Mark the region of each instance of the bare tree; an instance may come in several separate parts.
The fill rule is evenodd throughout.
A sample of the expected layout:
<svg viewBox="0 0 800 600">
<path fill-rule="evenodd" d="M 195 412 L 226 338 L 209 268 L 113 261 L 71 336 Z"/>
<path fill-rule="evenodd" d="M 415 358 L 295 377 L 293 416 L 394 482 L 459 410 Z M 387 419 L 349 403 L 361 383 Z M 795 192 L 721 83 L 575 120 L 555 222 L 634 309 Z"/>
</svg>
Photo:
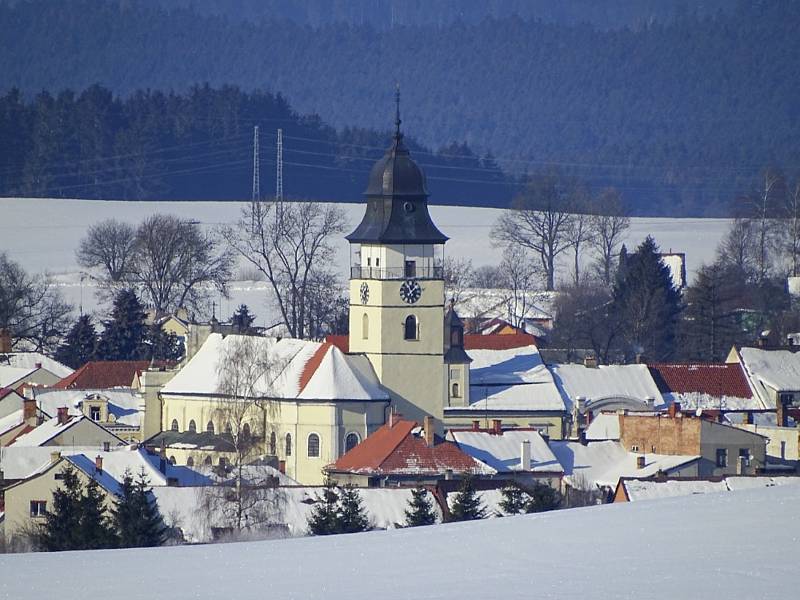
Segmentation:
<svg viewBox="0 0 800 600">
<path fill-rule="evenodd" d="M 236 226 L 225 228 L 225 236 L 237 253 L 264 274 L 272 289 L 284 323 L 293 338 L 306 338 L 307 310 L 310 288 L 314 272 L 323 272 L 333 253 L 330 243 L 332 236 L 342 233 L 345 225 L 344 213 L 337 205 L 312 202 L 284 202 L 264 201 L 251 203 L 243 209 L 240 221 Z"/>
<path fill-rule="evenodd" d="M 625 232 L 630 226 L 630 218 L 626 216 L 619 192 L 613 188 L 607 188 L 600 193 L 595 204 L 594 214 L 591 219 L 592 236 L 589 242 L 598 255 L 598 266 L 603 281 L 607 286 L 611 284 L 614 264 Z"/>
<path fill-rule="evenodd" d="M 211 288 L 227 295 L 227 284 L 230 278 L 234 261 L 230 250 L 221 246 L 214 236 L 202 232 L 197 222 L 184 220 L 172 215 L 153 215 L 142 222 L 136 230 L 135 253 L 130 263 L 130 280 L 136 287 L 145 301 L 159 314 L 167 313 L 181 307 L 196 311 L 205 310 Z"/>
<path fill-rule="evenodd" d="M 219 397 L 215 411 L 216 420 L 221 424 L 222 434 L 229 440 L 232 450 L 232 462 L 217 472 L 219 485 L 209 487 L 204 498 L 205 507 L 211 514 L 218 513 L 217 522 L 228 523 L 238 537 L 245 534 L 252 535 L 273 523 L 279 498 L 276 488 L 278 481 L 259 458 L 267 451 L 265 440 L 270 423 L 274 422 L 280 410 L 272 384 L 284 365 L 271 351 L 273 340 L 251 336 L 234 336 L 227 343 L 226 350 L 220 357 L 217 367 L 217 392 Z"/>
<path fill-rule="evenodd" d="M 495 243 L 501 245 L 517 245 L 531 250 L 540 262 L 545 274 L 546 290 L 551 291 L 555 289 L 556 259 L 572 246 L 567 234 L 574 216 L 570 213 L 569 188 L 556 173 L 546 173 L 530 179 L 524 191 L 514 200 L 511 210 L 505 212 L 498 220 L 492 230 L 492 237 Z"/>
<path fill-rule="evenodd" d="M 511 244 L 506 247 L 500 266 L 500 270 L 504 275 L 507 291 L 506 300 L 508 320 L 514 327 L 523 327 L 525 319 L 532 306 L 530 299 L 531 292 L 536 288 L 541 276 L 541 271 L 535 267 L 535 262 L 531 257 L 527 248 Z"/>
<path fill-rule="evenodd" d="M 782 242 L 783 249 L 788 259 L 790 272 L 791 276 L 797 276 L 800 271 L 800 181 L 798 181 L 795 186 L 793 193 L 787 193 L 782 218 Z"/>
<path fill-rule="evenodd" d="M 312 273 L 307 285 L 306 316 L 306 324 L 304 330 L 307 337 L 314 339 L 321 339 L 328 334 L 346 334 L 349 326 L 349 300 L 342 285 L 336 276 L 329 271 L 315 270 Z"/>
<path fill-rule="evenodd" d="M 505 277 L 498 266 L 490 265 L 483 265 L 474 269 L 468 283 L 470 287 L 484 289 L 495 289 L 505 287 Z"/>
<path fill-rule="evenodd" d="M 753 221 L 743 218 L 738 218 L 733 221 L 730 228 L 718 245 L 716 262 L 724 267 L 733 269 L 749 281 L 753 280 L 757 271 L 757 229 Z"/>
<path fill-rule="evenodd" d="M 36 351 L 54 352 L 63 335 L 69 327 L 69 318 L 72 308 L 63 298 L 58 290 L 52 285 L 47 276 L 28 274 L 17 262 L 13 261 L 3 251 L 0 255 L 0 330 L 8 331 L 15 346 L 21 343 Z"/>
<path fill-rule="evenodd" d="M 575 285 L 580 285 L 581 281 L 580 272 L 580 266 L 581 250 L 584 244 L 591 244 L 595 235 L 595 231 L 593 227 L 593 217 L 590 213 L 591 209 L 588 192 L 584 186 L 577 186 L 572 195 L 571 202 L 572 218 L 569 220 L 566 235 L 573 249 L 574 261 L 573 281 Z"/>
<path fill-rule="evenodd" d="M 87 269 L 96 269 L 100 271 L 100 279 L 115 283 L 123 281 L 128 273 L 129 268 L 134 252 L 136 233 L 133 226 L 113 219 L 109 219 L 90 226 L 76 253 L 78 264 Z"/>
<path fill-rule="evenodd" d="M 446 257 L 444 261 L 443 273 L 445 285 L 445 296 L 447 300 L 452 299 L 456 304 L 461 300 L 465 291 L 470 285 L 473 273 L 472 263 L 470 259 Z"/>
</svg>

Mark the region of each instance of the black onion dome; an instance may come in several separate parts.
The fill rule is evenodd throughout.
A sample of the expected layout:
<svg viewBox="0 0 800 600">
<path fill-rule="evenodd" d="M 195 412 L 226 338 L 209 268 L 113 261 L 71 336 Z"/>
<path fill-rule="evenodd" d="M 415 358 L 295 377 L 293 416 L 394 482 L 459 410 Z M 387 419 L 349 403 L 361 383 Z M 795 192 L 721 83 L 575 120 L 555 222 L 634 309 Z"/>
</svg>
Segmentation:
<svg viewBox="0 0 800 600">
<path fill-rule="evenodd" d="M 428 212 L 426 179 L 424 173 L 411 157 L 403 142 L 399 127 L 392 145 L 385 154 L 372 168 L 366 191 L 367 205 L 363 221 L 346 239 L 352 243 L 395 243 L 418 244 L 444 244 L 448 239 L 433 223 Z"/>
</svg>

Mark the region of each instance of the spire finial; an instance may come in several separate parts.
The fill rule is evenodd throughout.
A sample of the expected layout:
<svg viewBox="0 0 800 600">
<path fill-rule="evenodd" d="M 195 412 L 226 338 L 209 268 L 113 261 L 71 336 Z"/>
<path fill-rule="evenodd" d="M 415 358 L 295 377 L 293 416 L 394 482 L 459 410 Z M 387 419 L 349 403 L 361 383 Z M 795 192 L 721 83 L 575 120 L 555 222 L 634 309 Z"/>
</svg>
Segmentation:
<svg viewBox="0 0 800 600">
<path fill-rule="evenodd" d="M 396 127 L 395 138 L 399 140 L 402 136 L 400 128 L 402 122 L 400 116 L 400 87 L 398 82 L 396 85 L 395 97 L 396 105 L 396 118 L 395 123 Z"/>
</svg>

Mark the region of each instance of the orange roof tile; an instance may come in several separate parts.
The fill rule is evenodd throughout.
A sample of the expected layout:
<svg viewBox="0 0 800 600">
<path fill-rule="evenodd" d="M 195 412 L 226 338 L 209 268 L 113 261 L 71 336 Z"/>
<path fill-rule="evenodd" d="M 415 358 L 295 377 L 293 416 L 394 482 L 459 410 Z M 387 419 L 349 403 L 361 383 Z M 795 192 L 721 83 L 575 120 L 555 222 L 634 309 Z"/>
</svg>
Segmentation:
<svg viewBox="0 0 800 600">
<path fill-rule="evenodd" d="M 52 387 L 60 389 L 101 389 L 115 387 L 130 387 L 137 373 L 147 369 L 151 361 L 96 361 L 88 362 L 76 371 L 58 382 Z M 164 366 L 164 362 L 159 362 L 159 366 Z"/>
<path fill-rule="evenodd" d="M 524 347 L 532 345 L 536 345 L 537 340 L 533 335 L 522 332 L 508 334 L 490 334 L 486 335 L 478 334 L 464 334 L 464 346 L 465 350 L 477 350 L 482 349 L 499 350 L 503 350 Z"/>
<path fill-rule="evenodd" d="M 318 348 L 305 364 L 300 377 L 298 394 L 301 393 L 312 378 L 314 374 L 319 367 L 332 344 L 326 341 L 322 344 Z"/>
</svg>

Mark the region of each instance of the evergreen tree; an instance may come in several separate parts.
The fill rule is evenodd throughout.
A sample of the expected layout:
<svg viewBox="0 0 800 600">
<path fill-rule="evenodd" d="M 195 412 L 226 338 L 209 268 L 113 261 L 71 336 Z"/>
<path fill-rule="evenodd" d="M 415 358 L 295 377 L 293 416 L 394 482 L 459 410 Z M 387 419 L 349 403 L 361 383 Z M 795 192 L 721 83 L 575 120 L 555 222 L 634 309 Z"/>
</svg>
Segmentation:
<svg viewBox="0 0 800 600">
<path fill-rule="evenodd" d="M 628 326 L 621 332 L 626 344 L 624 349 L 629 358 L 636 354 L 643 353 L 652 360 L 664 360 L 670 358 L 674 350 L 677 319 L 681 309 L 681 299 L 680 292 L 674 288 L 669 268 L 661 261 L 658 248 L 653 238 L 648 236 L 635 252 L 623 261 L 621 256 L 618 278 L 613 290 L 612 313 Z"/>
<path fill-rule="evenodd" d="M 99 357 L 105 360 L 139 360 L 146 359 L 149 352 L 145 344 L 147 329 L 144 310 L 134 291 L 123 288 L 116 296 L 113 303 L 112 316 L 111 320 L 105 323 L 104 330 L 99 343 Z"/>
<path fill-rule="evenodd" d="M 450 511 L 450 521 L 465 521 L 481 519 L 486 516 L 486 508 L 482 503 L 473 485 L 472 479 L 468 477 L 462 481 L 462 484 L 455 496 Z"/>
<path fill-rule="evenodd" d="M 185 350 L 183 345 L 174 332 L 167 333 L 158 325 L 154 323 L 147 328 L 146 336 L 148 351 L 148 355 L 144 358 L 160 361 L 170 360 L 175 361 L 179 360 L 183 355 Z"/>
<path fill-rule="evenodd" d="M 502 499 L 499 505 L 504 512 L 509 515 L 514 515 L 526 512 L 525 508 L 531 497 L 517 485 L 513 483 L 509 483 L 501 489 Z"/>
<path fill-rule="evenodd" d="M 409 508 L 405 510 L 406 522 L 406 526 L 411 527 L 430 525 L 435 523 L 436 517 L 432 503 L 427 497 L 428 492 L 420 486 L 412 490 L 412 497 L 409 503 Z"/>
<path fill-rule="evenodd" d="M 324 485 L 322 493 L 322 498 L 318 498 L 308 518 L 308 523 L 309 533 L 313 535 L 328 535 L 338 533 L 337 515 L 338 511 L 337 507 L 338 497 L 334 483 L 330 479 L 326 479 Z"/>
<path fill-rule="evenodd" d="M 549 511 L 558 509 L 561 505 L 562 498 L 560 493 L 555 489 L 544 483 L 538 482 L 534 482 L 530 490 L 527 492 L 528 500 L 525 505 L 524 509 L 526 513 L 532 513 Z"/>
<path fill-rule="evenodd" d="M 232 316 L 231 319 L 231 323 L 239 334 L 243 334 L 250 333 L 252 325 L 256 318 L 256 315 L 251 314 L 247 305 L 245 304 L 241 304 Z"/>
<path fill-rule="evenodd" d="M 166 528 L 163 523 L 157 504 L 149 489 L 149 482 L 143 468 L 135 481 L 129 470 L 125 472 L 120 486 L 121 490 L 120 496 L 116 501 L 112 516 L 119 539 L 120 547 L 152 547 L 162 545 L 165 540 Z"/>
<path fill-rule="evenodd" d="M 70 330 L 63 342 L 58 348 L 54 358 L 58 361 L 74 369 L 78 369 L 86 363 L 94 359 L 97 348 L 98 339 L 95 327 L 89 315 L 81 315 Z"/>
<path fill-rule="evenodd" d="M 117 538 L 107 512 L 104 500 L 104 495 L 96 479 L 90 478 L 80 502 L 80 517 L 79 536 L 80 542 L 79 549 L 94 549 L 111 548 L 117 545 Z"/>
<path fill-rule="evenodd" d="M 336 529 L 337 533 L 354 533 L 368 530 L 370 527 L 368 518 L 359 493 L 357 489 L 351 485 L 346 485 L 341 492 L 336 518 Z"/>
</svg>

